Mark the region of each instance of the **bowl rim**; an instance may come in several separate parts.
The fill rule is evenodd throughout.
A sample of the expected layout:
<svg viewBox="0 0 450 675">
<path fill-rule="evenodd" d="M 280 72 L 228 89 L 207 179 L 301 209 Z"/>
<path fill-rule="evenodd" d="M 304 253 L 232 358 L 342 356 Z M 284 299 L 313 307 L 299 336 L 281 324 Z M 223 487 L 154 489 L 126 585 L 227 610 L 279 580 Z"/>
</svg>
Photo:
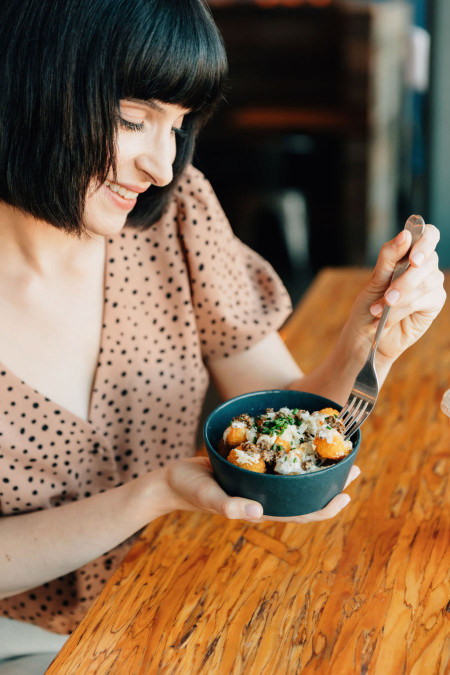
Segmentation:
<svg viewBox="0 0 450 675">
<path fill-rule="evenodd" d="M 352 451 L 341 461 L 317 471 L 286 475 L 262 473 L 253 472 L 233 464 L 219 454 L 208 439 L 207 430 L 211 420 L 218 411 L 224 408 L 228 405 L 242 399 L 247 399 L 256 395 L 278 394 L 289 392 L 307 395 L 317 399 L 324 399 L 337 408 L 335 409 L 341 410 L 343 406 L 324 396 L 308 392 L 298 390 L 282 389 L 270 389 L 268 390 L 259 390 L 239 395 L 225 401 L 218 406 L 209 414 L 204 423 L 203 428 L 203 436 L 207 452 L 212 452 L 214 456 L 222 462 L 227 468 L 231 467 L 247 476 L 250 474 L 261 480 L 274 480 L 287 479 L 294 480 L 305 479 L 314 480 L 313 476 L 319 478 L 319 477 L 349 463 L 352 458 L 354 461 L 358 453 L 361 441 L 361 432 L 359 428 L 352 436 L 353 439 L 356 434 L 356 441 L 353 445 Z"/>
</svg>

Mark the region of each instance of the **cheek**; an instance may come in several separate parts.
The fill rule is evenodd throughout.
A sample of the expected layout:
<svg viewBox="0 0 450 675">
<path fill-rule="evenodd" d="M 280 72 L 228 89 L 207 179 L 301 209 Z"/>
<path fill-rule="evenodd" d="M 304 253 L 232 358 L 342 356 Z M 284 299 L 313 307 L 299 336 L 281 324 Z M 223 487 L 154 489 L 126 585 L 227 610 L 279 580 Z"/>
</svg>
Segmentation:
<svg viewBox="0 0 450 675">
<path fill-rule="evenodd" d="M 101 201 L 101 188 L 98 187 L 98 184 L 93 184 L 93 182 L 88 190 L 85 202 L 84 218 L 91 218 L 98 212 Z"/>
<path fill-rule="evenodd" d="M 158 153 L 169 157 L 172 164 L 175 160 L 177 152 L 177 139 L 172 135 L 168 138 L 163 136 L 157 137 L 153 136 L 149 131 L 149 134 L 119 130 L 117 135 L 116 144 L 116 153 L 117 175 L 120 175 L 120 169 L 143 154 L 150 156 L 154 153 Z"/>
<path fill-rule="evenodd" d="M 172 153 L 171 157 L 172 163 L 173 165 L 173 161 L 174 163 L 177 152 L 177 142 L 176 138 L 173 138 L 172 141 Z"/>
<path fill-rule="evenodd" d="M 116 149 L 115 154 L 116 162 L 119 174 L 119 167 L 128 162 L 141 153 L 143 148 L 149 144 L 149 139 L 146 133 L 129 131 L 119 128 L 116 135 L 115 144 Z"/>
</svg>

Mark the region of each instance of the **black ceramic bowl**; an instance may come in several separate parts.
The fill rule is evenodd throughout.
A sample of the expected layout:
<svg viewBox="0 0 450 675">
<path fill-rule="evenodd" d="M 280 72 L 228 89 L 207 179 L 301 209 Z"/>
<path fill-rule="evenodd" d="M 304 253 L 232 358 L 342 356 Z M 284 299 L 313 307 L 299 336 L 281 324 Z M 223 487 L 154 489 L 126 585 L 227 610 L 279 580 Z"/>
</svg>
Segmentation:
<svg viewBox="0 0 450 675">
<path fill-rule="evenodd" d="M 247 413 L 252 416 L 264 413 L 268 407 L 277 410 L 283 407 L 303 409 L 312 412 L 328 407 L 340 410 L 341 406 L 326 398 L 309 393 L 287 390 L 265 390 L 242 395 L 227 401 L 215 409 L 206 420 L 204 427 L 204 438 L 215 478 L 229 496 L 239 496 L 258 501 L 263 507 L 265 515 L 278 516 L 291 516 L 307 514 L 321 509 L 335 496 L 341 492 L 359 450 L 361 435 L 359 430 L 352 436 L 353 450 L 348 456 L 339 462 L 320 471 L 297 475 L 285 476 L 252 472 L 232 464 L 222 457 L 218 451 L 219 443 L 232 418 L 243 413 Z"/>
</svg>

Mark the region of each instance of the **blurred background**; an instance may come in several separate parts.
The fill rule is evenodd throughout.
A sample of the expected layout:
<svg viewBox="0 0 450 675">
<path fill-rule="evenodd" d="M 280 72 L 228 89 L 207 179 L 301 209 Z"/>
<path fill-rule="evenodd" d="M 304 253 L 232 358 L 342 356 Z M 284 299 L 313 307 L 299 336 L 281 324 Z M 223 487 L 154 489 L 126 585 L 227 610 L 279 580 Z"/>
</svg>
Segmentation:
<svg viewBox="0 0 450 675">
<path fill-rule="evenodd" d="M 438 250 L 443 266 L 450 267 L 450 41 L 450 0 L 208 0 L 227 47 L 230 70 L 226 99 L 202 134 L 194 162 L 209 178 L 237 235 L 272 263 L 296 303 L 323 266 L 372 265 L 383 242 L 397 233 L 412 212 L 439 226 L 442 238 Z"/>
</svg>

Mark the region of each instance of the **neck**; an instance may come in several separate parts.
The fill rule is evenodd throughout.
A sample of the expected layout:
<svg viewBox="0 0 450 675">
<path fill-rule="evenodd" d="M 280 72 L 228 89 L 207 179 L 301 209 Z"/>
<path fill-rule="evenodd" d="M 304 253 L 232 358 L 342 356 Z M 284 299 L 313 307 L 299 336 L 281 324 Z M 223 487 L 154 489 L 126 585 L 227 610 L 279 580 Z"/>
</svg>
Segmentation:
<svg viewBox="0 0 450 675">
<path fill-rule="evenodd" d="M 95 256 L 104 248 L 104 238 L 97 235 L 87 235 L 79 237 L 52 226 L 46 222 L 25 214 L 6 204 L 0 204 L 0 268 L 24 269 L 37 276 L 50 277 L 71 269 L 82 267 L 89 261 L 90 253 Z"/>
</svg>

